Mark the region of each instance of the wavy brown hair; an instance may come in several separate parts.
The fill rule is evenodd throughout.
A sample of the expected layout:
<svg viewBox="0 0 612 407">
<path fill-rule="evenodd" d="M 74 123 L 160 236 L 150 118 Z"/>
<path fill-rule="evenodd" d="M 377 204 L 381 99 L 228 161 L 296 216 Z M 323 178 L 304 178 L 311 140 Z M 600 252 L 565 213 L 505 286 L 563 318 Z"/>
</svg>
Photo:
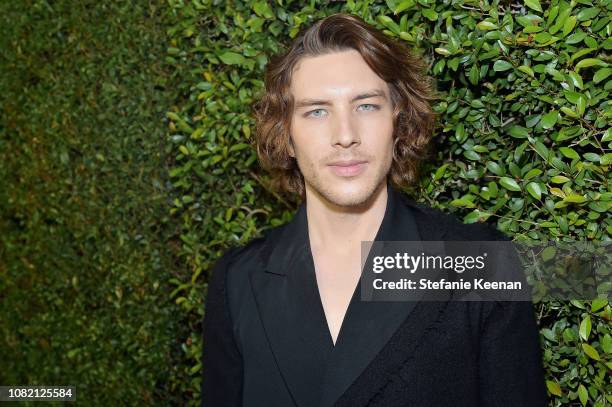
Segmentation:
<svg viewBox="0 0 612 407">
<path fill-rule="evenodd" d="M 391 184 L 400 189 L 412 185 L 416 180 L 420 162 L 426 158 L 435 123 L 435 116 L 430 103 L 435 99 L 430 79 L 425 74 L 426 66 L 423 60 L 416 56 L 407 48 L 368 24 L 358 16 L 338 13 L 319 20 L 309 27 L 302 29 L 286 51 L 271 58 L 265 73 L 265 91 L 262 97 L 253 104 L 256 126 L 254 141 L 260 165 L 271 174 L 272 187 L 283 195 L 305 197 L 304 180 L 295 159 L 289 155 L 290 131 L 294 102 L 290 87 L 294 68 L 301 58 L 321 55 L 353 49 L 358 51 L 369 66 L 380 78 L 386 81 L 389 87 L 393 106 L 394 137 L 393 159 L 389 174 Z"/>
</svg>

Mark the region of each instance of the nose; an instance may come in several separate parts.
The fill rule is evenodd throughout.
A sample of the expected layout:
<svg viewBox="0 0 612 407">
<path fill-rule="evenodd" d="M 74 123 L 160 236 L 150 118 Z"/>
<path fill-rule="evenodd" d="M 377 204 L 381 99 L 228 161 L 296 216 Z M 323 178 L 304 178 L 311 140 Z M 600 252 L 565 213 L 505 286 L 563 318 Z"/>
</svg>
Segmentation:
<svg viewBox="0 0 612 407">
<path fill-rule="evenodd" d="M 358 125 L 355 118 L 351 117 L 350 109 L 347 111 L 339 112 L 336 116 L 332 132 L 331 143 L 333 147 L 338 145 L 346 148 L 351 146 L 360 144 L 360 139 Z"/>
</svg>

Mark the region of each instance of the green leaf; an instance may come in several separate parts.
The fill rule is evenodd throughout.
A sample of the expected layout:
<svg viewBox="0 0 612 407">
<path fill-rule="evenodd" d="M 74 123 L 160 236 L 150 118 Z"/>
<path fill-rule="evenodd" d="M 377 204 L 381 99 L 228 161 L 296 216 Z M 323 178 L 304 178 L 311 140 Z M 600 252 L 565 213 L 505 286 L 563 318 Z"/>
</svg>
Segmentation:
<svg viewBox="0 0 612 407">
<path fill-rule="evenodd" d="M 549 12 L 546 23 L 546 26 L 550 26 L 558 15 L 559 10 L 559 6 L 557 4 L 549 9 Z"/>
<path fill-rule="evenodd" d="M 513 68 L 513 65 L 507 61 L 503 60 L 498 60 L 494 63 L 493 67 L 494 71 L 499 72 L 508 70 Z"/>
<path fill-rule="evenodd" d="M 231 152 L 237 151 L 250 147 L 250 145 L 245 143 L 237 143 L 239 144 L 232 145 L 229 150 Z"/>
<path fill-rule="evenodd" d="M 579 334 L 581 338 L 585 341 L 588 341 L 588 339 L 590 335 L 591 329 L 591 320 L 589 315 L 585 315 L 587 316 L 581 321 L 579 330 Z"/>
<path fill-rule="evenodd" d="M 547 380 L 546 383 L 547 388 L 550 393 L 557 396 L 561 397 L 562 395 L 561 389 L 559 384 L 553 381 Z"/>
<path fill-rule="evenodd" d="M 520 191 L 521 189 L 517 182 L 513 179 L 508 177 L 501 177 L 499 181 L 502 186 L 507 189 L 511 191 Z"/>
<path fill-rule="evenodd" d="M 434 180 L 438 180 L 441 179 L 449 165 L 448 163 L 443 165 L 437 169 L 434 175 Z"/>
<path fill-rule="evenodd" d="M 548 149 L 541 141 L 537 140 L 534 144 L 534 148 L 537 153 L 545 160 L 548 160 L 549 151 Z"/>
<path fill-rule="evenodd" d="M 182 121 L 181 117 L 175 113 L 173 112 L 167 112 L 166 115 L 168 118 L 175 122 Z"/>
<path fill-rule="evenodd" d="M 571 71 L 569 72 L 568 73 L 568 77 L 569 75 L 571 81 L 574 86 L 582 90 L 584 86 L 582 78 L 577 72 Z"/>
<path fill-rule="evenodd" d="M 252 4 L 253 10 L 258 16 L 266 18 L 274 18 L 274 14 L 267 1 L 257 1 Z"/>
<path fill-rule="evenodd" d="M 579 50 L 571 55 L 569 62 L 573 62 L 575 60 L 579 59 L 584 56 L 591 53 L 597 49 L 596 47 L 592 48 L 579 48 Z"/>
<path fill-rule="evenodd" d="M 529 130 L 526 128 L 518 125 L 514 125 L 510 127 L 509 127 L 507 131 L 510 136 L 521 139 L 522 138 L 527 138 L 529 134 Z"/>
<path fill-rule="evenodd" d="M 389 17 L 384 15 L 379 15 L 377 18 L 378 21 L 395 34 L 398 36 L 401 30 L 398 24 Z"/>
<path fill-rule="evenodd" d="M 550 33 L 546 32 L 540 32 L 533 37 L 536 42 L 542 45 L 548 44 L 554 42 L 559 39 L 557 38 L 559 37 L 553 37 Z"/>
<path fill-rule="evenodd" d="M 426 9 L 422 10 L 422 12 L 423 16 L 424 16 L 431 21 L 436 21 L 438 18 L 438 14 L 434 9 L 428 8 L 430 9 Z"/>
<path fill-rule="evenodd" d="M 565 198 L 566 195 L 565 194 L 561 189 L 554 187 L 550 187 L 549 189 L 550 193 L 561 198 Z"/>
<path fill-rule="evenodd" d="M 466 150 L 468 151 L 464 151 L 463 155 L 470 160 L 475 161 L 479 161 L 481 160 L 481 156 L 476 152 L 472 150 Z"/>
<path fill-rule="evenodd" d="M 518 70 L 527 74 L 532 77 L 536 77 L 535 76 L 534 72 L 531 67 L 524 65 L 522 65 L 517 68 Z"/>
<path fill-rule="evenodd" d="M 558 175 L 559 176 L 554 176 L 551 178 L 551 182 L 559 184 L 567 182 L 571 179 L 569 178 L 564 176 Z"/>
<path fill-rule="evenodd" d="M 600 10 L 600 9 L 596 7 L 594 7 L 590 8 L 582 9 L 576 16 L 578 21 L 584 21 L 589 20 L 593 18 L 599 14 Z"/>
<path fill-rule="evenodd" d="M 587 400 L 588 402 L 588 392 L 584 385 L 582 384 L 580 384 L 578 388 L 578 394 L 580 401 L 583 406 L 586 406 Z"/>
<path fill-rule="evenodd" d="M 556 123 L 558 119 L 559 116 L 558 111 L 554 110 L 547 114 L 543 116 L 542 115 L 541 123 L 543 128 L 545 129 L 549 129 L 553 127 Z"/>
<path fill-rule="evenodd" d="M 598 311 L 607 305 L 608 305 L 608 300 L 605 298 L 598 298 L 594 300 L 593 300 L 591 304 L 591 312 L 596 312 Z"/>
<path fill-rule="evenodd" d="M 589 209 L 594 210 L 592 211 L 603 213 L 612 210 L 612 201 L 596 201 L 589 203 Z"/>
<path fill-rule="evenodd" d="M 573 149 L 569 147 L 560 147 L 559 149 L 562 154 L 566 157 L 572 159 L 580 159 L 580 157 L 577 152 Z"/>
<path fill-rule="evenodd" d="M 526 15 L 519 15 L 516 17 L 516 21 L 521 25 L 524 27 L 535 26 L 539 25 L 544 21 L 543 18 L 537 15 L 533 14 L 530 14 Z"/>
<path fill-rule="evenodd" d="M 600 360 L 600 356 L 596 349 L 591 346 L 591 345 L 584 343 L 581 344 L 581 345 L 583 349 L 587 356 L 588 356 L 592 359 L 596 360 Z"/>
<path fill-rule="evenodd" d="M 531 182 L 526 185 L 526 187 L 527 191 L 535 198 L 539 200 L 540 199 L 541 199 L 542 192 L 543 192 L 539 184 L 535 182 Z"/>
<path fill-rule="evenodd" d="M 547 339 L 552 342 L 558 342 L 557 338 L 556 338 L 554 333 L 551 329 L 547 328 L 545 328 L 541 330 L 542 335 Z"/>
<path fill-rule="evenodd" d="M 447 56 L 451 55 L 451 53 L 448 49 L 439 47 L 434 49 L 435 52 L 442 55 Z"/>
<path fill-rule="evenodd" d="M 563 200 L 564 202 L 577 203 L 582 203 L 588 200 L 587 199 L 587 198 L 581 195 L 574 193 L 569 193 L 571 194 L 566 194 L 566 196 Z"/>
<path fill-rule="evenodd" d="M 542 9 L 539 0 L 525 0 L 525 5 L 530 8 L 537 11 L 542 12 Z"/>
<path fill-rule="evenodd" d="M 523 178 L 526 180 L 528 180 L 532 178 L 541 174 L 543 170 L 536 168 L 527 172 Z M 502 173 L 501 175 L 503 175 Z"/>
<path fill-rule="evenodd" d="M 587 58 L 578 62 L 575 67 L 575 72 L 579 72 L 580 69 L 595 66 L 606 66 L 607 64 L 599 59 L 595 58 Z"/>
<path fill-rule="evenodd" d="M 459 122 L 456 126 L 455 132 L 455 136 L 458 142 L 461 143 L 465 140 L 466 136 L 465 127 L 463 123 L 464 122 Z"/>
<path fill-rule="evenodd" d="M 473 196 L 472 198 L 468 197 L 461 197 L 463 198 L 455 199 L 449 203 L 450 204 L 457 207 L 473 208 L 476 206 L 473 201 L 472 203 Z"/>
<path fill-rule="evenodd" d="M 409 33 L 402 31 L 399 35 L 401 39 L 406 40 L 404 41 L 414 42 L 414 36 Z M 444 62 L 444 60 L 441 60 L 437 62 Z"/>
<path fill-rule="evenodd" d="M 484 106 L 483 102 L 479 99 L 475 99 L 471 101 L 470 105 L 475 108 L 484 108 Z"/>
<path fill-rule="evenodd" d="M 471 68 L 469 74 L 469 79 L 471 84 L 473 85 L 477 85 L 479 80 L 479 71 L 478 67 L 474 64 Z"/>
<path fill-rule="evenodd" d="M 414 0 L 405 0 L 400 3 L 397 6 L 394 11 L 395 16 L 405 10 L 412 8 L 415 4 Z"/>
<path fill-rule="evenodd" d="M 493 30 L 498 28 L 498 26 L 494 23 L 487 21 L 481 21 L 476 25 L 478 29 L 482 30 L 483 31 L 488 31 Z"/>
<path fill-rule="evenodd" d="M 482 222 L 489 218 L 491 215 L 490 213 L 481 211 L 477 209 L 474 210 L 464 217 L 464 223 L 469 223 Z"/>
<path fill-rule="evenodd" d="M 610 68 L 602 68 L 597 71 L 593 77 L 593 79 L 594 83 L 598 83 L 604 80 L 612 73 L 612 69 Z"/>
<path fill-rule="evenodd" d="M 551 65 L 547 65 L 545 68 L 545 72 L 552 76 L 555 81 L 561 82 L 565 81 L 565 77 L 557 70 L 552 67 Z"/>
<path fill-rule="evenodd" d="M 606 354 L 612 354 L 612 336 L 609 335 L 611 334 L 606 333 L 601 341 L 602 349 Z"/>
<path fill-rule="evenodd" d="M 255 12 L 258 16 L 263 17 L 267 19 L 271 19 L 274 18 L 274 14 L 267 1 L 258 1 L 253 3 L 252 7 Z"/>
<path fill-rule="evenodd" d="M 573 118 L 578 118 L 579 116 L 578 114 L 569 108 L 564 106 L 559 109 L 568 116 L 572 117 Z"/>
<path fill-rule="evenodd" d="M 580 117 L 584 114 L 586 107 L 586 98 L 581 94 L 578 98 L 576 102 L 577 113 Z"/>
<path fill-rule="evenodd" d="M 565 39 L 565 43 L 568 44 L 575 44 L 581 42 L 587 35 L 587 34 L 581 31 L 580 31 L 571 35 Z"/>
<path fill-rule="evenodd" d="M 490 171 L 496 175 L 500 176 L 504 176 L 505 172 L 504 168 L 500 166 L 497 162 L 489 161 L 486 164 L 486 166 L 489 170 Z"/>
<path fill-rule="evenodd" d="M 563 27 L 563 36 L 567 36 L 574 28 L 576 24 L 577 20 L 575 16 L 569 16 L 565 21 Z"/>
<path fill-rule="evenodd" d="M 229 51 L 227 51 L 222 54 L 219 55 L 219 57 L 224 64 L 231 65 L 239 65 L 244 63 L 245 62 L 245 58 L 241 55 L 237 53 Z"/>
</svg>

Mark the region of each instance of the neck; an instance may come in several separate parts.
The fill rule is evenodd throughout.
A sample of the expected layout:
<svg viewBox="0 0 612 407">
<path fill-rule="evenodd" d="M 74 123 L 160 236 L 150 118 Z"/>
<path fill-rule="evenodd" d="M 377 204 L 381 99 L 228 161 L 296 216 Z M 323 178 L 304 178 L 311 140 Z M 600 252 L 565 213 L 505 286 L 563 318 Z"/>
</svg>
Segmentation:
<svg viewBox="0 0 612 407">
<path fill-rule="evenodd" d="M 307 190 L 306 205 L 310 243 L 313 250 L 333 251 L 339 253 L 346 253 L 360 250 L 362 241 L 373 241 L 384 217 L 388 198 L 386 181 L 379 186 L 368 200 L 361 205 L 348 207 L 335 205 L 314 192 Z"/>
</svg>

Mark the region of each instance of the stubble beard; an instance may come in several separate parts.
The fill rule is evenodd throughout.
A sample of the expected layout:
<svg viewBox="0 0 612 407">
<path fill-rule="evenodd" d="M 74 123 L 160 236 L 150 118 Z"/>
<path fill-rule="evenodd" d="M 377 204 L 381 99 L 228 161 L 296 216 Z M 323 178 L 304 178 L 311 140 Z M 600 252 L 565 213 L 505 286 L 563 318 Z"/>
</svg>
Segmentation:
<svg viewBox="0 0 612 407">
<path fill-rule="evenodd" d="M 346 194 L 338 188 L 334 188 L 334 184 L 338 185 L 343 182 L 352 182 L 339 179 L 328 181 L 321 177 L 321 173 L 316 169 L 312 163 L 308 164 L 309 168 L 305 171 L 300 166 L 303 176 L 306 190 L 316 195 L 329 206 L 338 208 L 360 210 L 358 209 L 367 208 L 382 187 L 386 187 L 386 181 L 391 165 L 391 160 L 389 160 L 372 181 L 368 183 L 359 191 L 355 193 Z"/>
</svg>

